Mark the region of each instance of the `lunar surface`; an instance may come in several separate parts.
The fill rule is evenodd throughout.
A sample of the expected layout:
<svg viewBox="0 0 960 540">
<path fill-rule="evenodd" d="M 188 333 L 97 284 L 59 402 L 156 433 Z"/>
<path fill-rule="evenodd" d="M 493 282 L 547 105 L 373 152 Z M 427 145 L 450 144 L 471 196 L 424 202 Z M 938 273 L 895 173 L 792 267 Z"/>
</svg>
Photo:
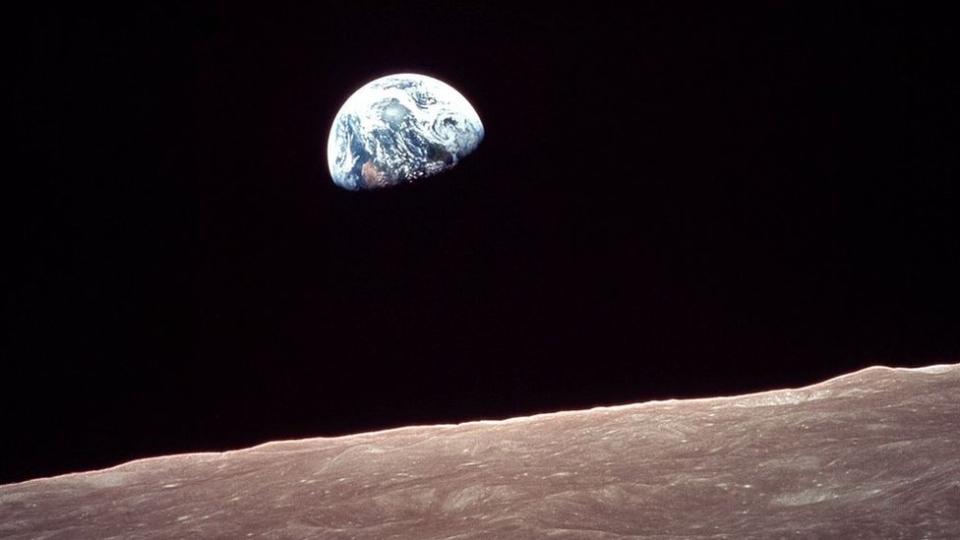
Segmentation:
<svg viewBox="0 0 960 540">
<path fill-rule="evenodd" d="M 437 79 L 415 74 L 398 74 L 379 78 L 365 85 L 348 98 L 336 115 L 328 140 L 327 158 L 331 177 L 338 186 L 351 190 L 372 189 L 386 187 L 436 174 L 452 167 L 477 147 L 484 136 L 484 128 L 475 110 L 457 90 Z"/>
<path fill-rule="evenodd" d="M 162 538 L 363 539 L 496 539 L 865 538 L 960 539 L 960 364 L 916 369 L 870 368 L 809 387 L 722 398 L 663 401 L 494 421 L 404 428 L 342 437 L 276 442 L 238 451 L 159 457 L 132 462 L 108 469 L 0 486 L 0 537 L 11 539 L 158 539 Z"/>
</svg>

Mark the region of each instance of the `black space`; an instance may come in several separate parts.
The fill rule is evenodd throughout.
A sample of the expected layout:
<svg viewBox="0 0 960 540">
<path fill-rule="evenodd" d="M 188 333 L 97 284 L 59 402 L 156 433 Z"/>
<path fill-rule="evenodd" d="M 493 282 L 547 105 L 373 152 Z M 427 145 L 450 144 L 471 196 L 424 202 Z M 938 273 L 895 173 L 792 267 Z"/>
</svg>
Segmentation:
<svg viewBox="0 0 960 540">
<path fill-rule="evenodd" d="M 463 421 L 674 397 L 709 396 L 808 384 L 875 363 L 910 367 L 960 358 L 957 82 L 952 19 L 938 12 L 798 2 L 602 5 L 540 9 L 446 2 L 343 2 L 281 7 L 277 4 L 114 8 L 42 8 L 16 17 L 16 60 L 5 69 L 16 140 L 5 181 L 13 241 L 4 247 L 0 482 L 86 469 L 164 453 L 239 448 L 274 439 L 335 435 L 412 424 Z M 377 76 L 408 70 L 442 78 L 471 99 L 488 132 L 478 151 L 447 174 L 389 191 L 352 193 L 333 186 L 325 164 L 326 139 L 334 113 L 353 90 Z"/>
</svg>

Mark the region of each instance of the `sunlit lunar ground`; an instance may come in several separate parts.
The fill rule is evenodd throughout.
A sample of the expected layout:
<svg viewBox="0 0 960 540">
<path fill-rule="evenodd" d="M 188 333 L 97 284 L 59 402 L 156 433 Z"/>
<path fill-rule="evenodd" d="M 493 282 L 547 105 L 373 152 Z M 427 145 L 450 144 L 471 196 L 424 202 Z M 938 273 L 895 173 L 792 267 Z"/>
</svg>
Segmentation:
<svg viewBox="0 0 960 540">
<path fill-rule="evenodd" d="M 914 369 L 870 368 L 808 387 L 723 398 L 664 401 L 456 425 L 420 426 L 343 437 L 277 442 L 239 451 L 168 456 L 136 461 L 108 469 L 0 486 L 0 538 L 62 539 L 111 538 L 423 539 L 826 538 L 960 538 L 960 364 Z"/>
</svg>

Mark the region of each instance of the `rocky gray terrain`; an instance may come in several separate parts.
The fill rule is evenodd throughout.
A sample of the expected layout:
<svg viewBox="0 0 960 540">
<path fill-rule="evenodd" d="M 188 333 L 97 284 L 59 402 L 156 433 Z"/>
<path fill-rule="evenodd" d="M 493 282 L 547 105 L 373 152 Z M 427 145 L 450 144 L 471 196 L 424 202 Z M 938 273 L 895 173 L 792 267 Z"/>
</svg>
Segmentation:
<svg viewBox="0 0 960 540">
<path fill-rule="evenodd" d="M 809 387 L 724 398 L 665 401 L 457 425 L 411 427 L 343 437 L 269 443 L 246 450 L 150 458 L 107 469 L 0 486 L 0 538 L 22 539 L 260 538 L 265 539 L 462 539 L 885 538 L 960 538 L 960 364 L 916 369 L 870 368 Z"/>
</svg>

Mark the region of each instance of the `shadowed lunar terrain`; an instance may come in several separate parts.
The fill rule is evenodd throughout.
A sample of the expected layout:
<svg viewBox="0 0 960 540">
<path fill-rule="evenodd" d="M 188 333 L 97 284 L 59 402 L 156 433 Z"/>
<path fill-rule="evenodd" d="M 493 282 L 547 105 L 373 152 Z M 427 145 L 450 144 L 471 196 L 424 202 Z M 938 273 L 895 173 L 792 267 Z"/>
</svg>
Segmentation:
<svg viewBox="0 0 960 540">
<path fill-rule="evenodd" d="M 352 436 L 269 443 L 246 450 L 143 459 L 108 469 L 0 486 L 0 538 L 62 539 L 245 538 L 403 539 L 842 538 L 960 538 L 960 364 L 916 369 L 870 368 L 809 387 L 724 398 L 665 401 L 457 425 L 411 427 Z"/>
</svg>

